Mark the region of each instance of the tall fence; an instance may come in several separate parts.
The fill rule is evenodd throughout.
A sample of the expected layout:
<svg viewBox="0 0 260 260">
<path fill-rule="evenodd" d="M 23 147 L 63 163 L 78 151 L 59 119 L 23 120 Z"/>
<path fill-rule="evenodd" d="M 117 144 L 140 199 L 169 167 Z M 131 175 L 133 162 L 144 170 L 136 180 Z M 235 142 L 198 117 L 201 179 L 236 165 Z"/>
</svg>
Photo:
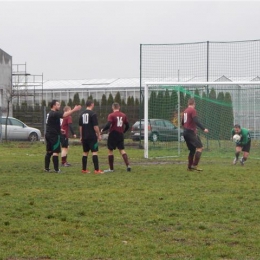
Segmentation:
<svg viewBox="0 0 260 260">
<path fill-rule="evenodd" d="M 141 100 L 139 104 L 143 104 L 144 94 L 144 87 L 146 82 L 186 82 L 190 82 L 191 84 L 183 86 L 183 97 L 180 102 L 181 109 L 186 107 L 188 97 L 196 94 L 205 100 L 211 100 L 208 110 L 211 116 L 218 120 L 222 121 L 229 120 L 230 128 L 236 123 L 241 124 L 241 126 L 250 129 L 252 136 L 258 144 L 259 140 L 260 126 L 260 40 L 252 40 L 248 41 L 218 42 L 202 42 L 175 44 L 140 44 L 140 96 Z M 217 118 L 218 112 L 218 107 L 217 102 L 225 104 L 225 95 L 228 95 L 228 105 L 231 105 L 232 116 Z M 167 101 L 167 96 L 164 97 L 157 88 L 155 95 L 163 99 L 158 102 L 154 102 L 154 108 L 150 101 L 149 110 L 160 110 L 160 106 L 168 106 L 163 103 Z M 241 84 L 214 86 L 198 86 L 192 85 L 197 82 L 241 82 Z M 243 85 L 243 82 L 252 82 L 259 81 L 259 85 Z M 200 112 L 203 122 L 206 122 L 206 113 Z M 168 115 L 174 115 L 176 111 L 170 111 Z M 148 96 L 149 100 L 154 99 L 154 96 Z M 168 119 L 174 121 L 174 117 Z M 177 110 L 177 105 L 173 109 Z M 151 117 L 154 114 L 150 113 Z"/>
<path fill-rule="evenodd" d="M 40 106 L 35 108 L 31 107 L 24 107 L 18 110 L 19 109 L 14 108 L 13 115 L 16 118 L 22 121 L 29 126 L 37 128 L 41 131 L 42 135 L 44 135 L 45 131 L 46 114 L 50 111 L 50 107 L 44 107 Z M 95 114 L 96 113 L 98 118 L 99 126 L 102 127 L 106 124 L 108 114 L 112 112 L 111 105 L 107 105 L 99 106 L 98 105 L 94 107 Z M 126 105 L 121 107 L 121 111 L 127 114 L 130 125 L 134 124 L 138 120 L 139 116 L 139 105 Z M 79 125 L 78 125 L 80 113 L 86 108 L 82 106 L 82 110 L 78 112 L 72 114 L 73 124 L 73 129 L 79 137 Z M 130 137 L 130 131 L 126 132 L 126 137 Z M 61 111 L 63 108 L 61 106 Z"/>
<path fill-rule="evenodd" d="M 216 42 L 203 42 L 176 44 L 141 44 L 140 49 L 140 61 L 141 65 L 140 74 L 142 86 L 146 80 L 155 81 L 228 81 L 259 80 L 260 66 L 260 40 L 254 40 L 250 41 Z"/>
</svg>

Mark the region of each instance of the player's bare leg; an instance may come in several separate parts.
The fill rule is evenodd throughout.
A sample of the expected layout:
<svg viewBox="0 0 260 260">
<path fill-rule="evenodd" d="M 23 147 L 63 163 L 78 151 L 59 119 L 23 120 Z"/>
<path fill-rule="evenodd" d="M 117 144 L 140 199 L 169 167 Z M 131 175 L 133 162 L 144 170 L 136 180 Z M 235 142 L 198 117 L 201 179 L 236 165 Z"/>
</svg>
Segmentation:
<svg viewBox="0 0 260 260">
<path fill-rule="evenodd" d="M 236 146 L 235 155 L 235 159 L 234 157 L 233 163 L 234 165 L 238 162 L 240 153 L 242 149 L 242 147 Z"/>
<path fill-rule="evenodd" d="M 249 155 L 249 153 L 248 152 L 244 152 L 243 155 L 244 156 L 240 159 L 240 163 L 243 167 L 244 165 L 245 160 L 246 161 Z"/>
<path fill-rule="evenodd" d="M 62 162 L 62 166 L 71 166 L 67 161 L 68 148 L 62 148 L 61 156 Z"/>
<path fill-rule="evenodd" d="M 196 148 L 196 150 L 194 158 L 193 165 L 191 167 L 192 170 L 201 171 L 203 170 L 199 168 L 198 169 L 198 164 L 200 160 L 202 152 L 202 148 L 203 150 L 202 146 L 201 148 Z"/>
<path fill-rule="evenodd" d="M 122 156 L 126 166 L 127 166 L 127 171 L 130 172 L 131 170 L 131 168 L 129 162 L 128 157 L 125 151 L 126 150 L 119 150 L 121 155 Z"/>
<path fill-rule="evenodd" d="M 108 158 L 109 168 L 108 170 L 104 170 L 105 173 L 113 172 L 114 170 L 114 159 L 113 150 L 108 150 Z"/>
</svg>

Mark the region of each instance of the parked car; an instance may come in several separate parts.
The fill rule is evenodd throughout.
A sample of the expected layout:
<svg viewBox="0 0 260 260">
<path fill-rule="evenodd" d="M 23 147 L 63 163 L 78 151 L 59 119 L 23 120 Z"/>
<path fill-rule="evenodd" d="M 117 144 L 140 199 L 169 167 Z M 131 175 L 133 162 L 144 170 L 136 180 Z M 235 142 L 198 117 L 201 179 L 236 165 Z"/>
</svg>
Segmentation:
<svg viewBox="0 0 260 260">
<path fill-rule="evenodd" d="M 148 139 L 154 142 L 159 141 L 178 141 L 178 128 L 173 124 L 170 121 L 162 119 L 149 119 L 148 122 Z M 133 141 L 139 141 L 140 139 L 144 139 L 144 121 L 143 119 L 140 121 L 138 121 L 133 124 L 131 131 L 131 137 Z M 181 130 L 180 128 L 180 141 L 184 141 L 183 132 L 182 128 Z"/>
<path fill-rule="evenodd" d="M 260 131 L 257 130 L 253 131 L 255 130 L 250 130 L 250 133 L 251 139 L 255 139 L 259 140 L 260 138 Z"/>
<path fill-rule="evenodd" d="M 5 140 L 5 136 L 6 126 L 7 128 L 7 139 L 10 140 L 14 140 L 29 141 L 33 142 L 35 141 L 39 141 L 41 137 L 41 133 L 39 129 L 30 127 L 21 121 L 17 119 L 12 117 L 8 117 L 6 125 L 6 117 L 1 117 L 0 120 L 0 127 L 1 125 L 0 133 L 0 137 Z"/>
</svg>

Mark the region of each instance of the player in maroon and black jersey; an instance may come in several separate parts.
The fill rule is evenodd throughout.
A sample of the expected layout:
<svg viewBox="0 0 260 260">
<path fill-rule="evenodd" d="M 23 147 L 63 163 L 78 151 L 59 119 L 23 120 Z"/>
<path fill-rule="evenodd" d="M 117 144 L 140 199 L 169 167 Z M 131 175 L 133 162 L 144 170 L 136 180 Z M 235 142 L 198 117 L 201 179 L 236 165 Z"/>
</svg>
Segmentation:
<svg viewBox="0 0 260 260">
<path fill-rule="evenodd" d="M 67 161 L 69 146 L 69 129 L 74 138 L 76 138 L 76 135 L 73 130 L 72 125 L 72 116 L 68 116 L 62 119 L 61 120 L 61 147 L 62 147 L 61 151 L 61 155 L 62 163 L 61 165 L 67 167 L 72 165 Z M 71 109 L 71 107 L 69 106 L 65 106 L 63 110 L 65 112 L 70 111 Z"/>
<path fill-rule="evenodd" d="M 112 108 L 113 112 L 108 115 L 108 118 L 107 123 L 101 131 L 102 132 L 109 130 L 109 134 L 107 142 L 108 152 L 108 160 L 110 168 L 109 170 L 105 170 L 104 172 L 113 172 L 114 170 L 114 158 L 113 151 L 117 148 L 122 156 L 125 163 L 127 167 L 127 171 L 130 172 L 131 170 L 127 154 L 124 149 L 125 149 L 124 144 L 124 134 L 129 128 L 129 123 L 126 115 L 120 111 L 120 105 L 117 103 L 113 103 Z"/>
<path fill-rule="evenodd" d="M 194 98 L 190 98 L 188 101 L 188 106 L 184 111 L 182 119 L 182 124 L 184 128 L 184 130 L 183 135 L 189 150 L 188 163 L 188 170 L 193 171 L 191 170 L 202 171 L 202 169 L 199 169 L 198 166 L 202 152 L 203 146 L 201 141 L 198 135 L 197 134 L 197 127 L 198 127 L 206 133 L 208 133 L 208 129 L 205 128 L 199 121 L 195 107 L 195 102 Z"/>
</svg>

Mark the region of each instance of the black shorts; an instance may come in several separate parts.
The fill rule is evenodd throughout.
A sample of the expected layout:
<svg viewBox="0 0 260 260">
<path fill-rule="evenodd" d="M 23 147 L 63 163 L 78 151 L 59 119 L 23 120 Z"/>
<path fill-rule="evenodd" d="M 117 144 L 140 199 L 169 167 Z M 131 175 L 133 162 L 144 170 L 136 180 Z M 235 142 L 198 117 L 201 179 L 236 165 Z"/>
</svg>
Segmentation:
<svg viewBox="0 0 260 260">
<path fill-rule="evenodd" d="M 69 144 L 69 139 L 66 137 L 67 136 L 62 134 L 60 140 L 62 149 L 63 148 L 68 148 Z"/>
<path fill-rule="evenodd" d="M 109 150 L 115 150 L 117 147 L 120 151 L 121 150 L 125 149 L 124 144 L 124 134 L 122 133 L 116 132 L 118 131 L 113 131 L 110 133 L 109 134 L 107 142 L 107 146 Z"/>
<path fill-rule="evenodd" d="M 243 145 L 244 146 L 237 144 L 239 145 L 235 145 L 241 147 L 242 147 L 242 151 L 244 152 L 248 152 L 249 154 L 251 145 L 251 140 L 249 140 L 247 144 Z"/>
<path fill-rule="evenodd" d="M 183 133 L 184 138 L 186 142 L 187 146 L 189 150 L 196 148 L 202 148 L 203 146 L 201 141 L 199 137 L 195 132 L 191 130 L 185 129 Z"/>
<path fill-rule="evenodd" d="M 98 142 L 96 138 L 94 139 L 83 139 L 82 142 L 83 152 L 90 152 L 88 151 L 94 152 L 98 152 Z"/>
<path fill-rule="evenodd" d="M 47 135 L 45 135 L 46 145 L 46 151 L 47 151 L 51 152 L 50 151 L 54 153 L 60 153 L 61 151 L 60 139 L 60 135 L 45 134 Z"/>
</svg>

